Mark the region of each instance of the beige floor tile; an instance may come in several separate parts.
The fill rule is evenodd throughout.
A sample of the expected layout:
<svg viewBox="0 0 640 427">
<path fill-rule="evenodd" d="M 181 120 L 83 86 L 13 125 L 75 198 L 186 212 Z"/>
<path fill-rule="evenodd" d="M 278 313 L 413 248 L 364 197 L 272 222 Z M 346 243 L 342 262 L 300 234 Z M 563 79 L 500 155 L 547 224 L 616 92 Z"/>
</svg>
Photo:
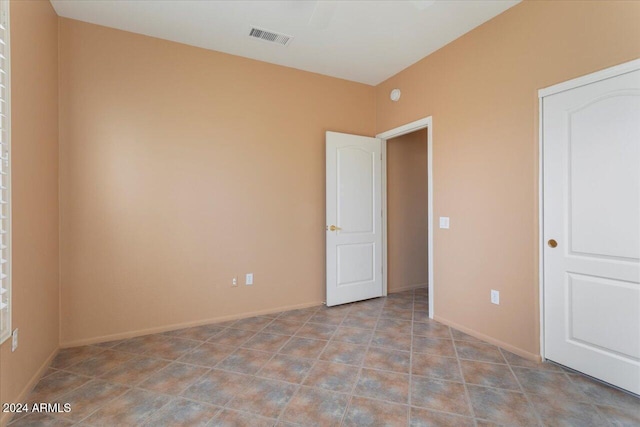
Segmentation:
<svg viewBox="0 0 640 427">
<path fill-rule="evenodd" d="M 535 363 L 428 318 L 427 289 L 423 288 L 351 304 L 334 307 L 314 307 L 61 350 L 27 398 L 27 402 L 71 402 L 72 412 L 63 414 L 23 414 L 12 418 L 10 426 L 52 425 L 105 426 L 284 426 L 340 425 L 353 426 L 460 426 L 495 427 L 501 425 L 516 425 L 640 426 L 640 399 L 552 363 Z"/>
</svg>

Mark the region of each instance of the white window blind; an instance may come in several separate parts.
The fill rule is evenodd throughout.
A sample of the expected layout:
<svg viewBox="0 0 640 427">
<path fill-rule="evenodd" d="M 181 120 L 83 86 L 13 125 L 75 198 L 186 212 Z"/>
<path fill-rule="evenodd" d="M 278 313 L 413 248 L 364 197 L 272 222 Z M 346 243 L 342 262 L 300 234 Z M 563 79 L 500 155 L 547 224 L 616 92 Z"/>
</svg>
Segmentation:
<svg viewBox="0 0 640 427">
<path fill-rule="evenodd" d="M 10 122 L 10 94 L 9 31 L 9 0 L 0 0 L 0 286 L 0 344 L 11 336 L 11 191 L 11 177 Z"/>
</svg>

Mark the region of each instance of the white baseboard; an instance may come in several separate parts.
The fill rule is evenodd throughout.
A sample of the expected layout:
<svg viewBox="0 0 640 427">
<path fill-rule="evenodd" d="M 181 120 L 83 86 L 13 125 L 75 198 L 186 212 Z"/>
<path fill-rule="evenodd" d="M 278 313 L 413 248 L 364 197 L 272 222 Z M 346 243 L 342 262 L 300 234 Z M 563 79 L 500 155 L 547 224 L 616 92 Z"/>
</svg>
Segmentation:
<svg viewBox="0 0 640 427">
<path fill-rule="evenodd" d="M 192 327 L 241 319 L 255 316 L 276 313 L 284 311 L 307 308 L 322 305 L 322 302 L 309 303 L 286 306 L 269 309 L 224 316 L 195 321 L 137 330 L 129 331 L 121 333 L 106 335 L 83 339 L 64 342 L 60 344 L 60 348 L 66 348 L 105 342 L 164 332 L 185 328 Z"/>
<path fill-rule="evenodd" d="M 434 316 L 434 320 L 454 328 L 481 340 L 488 342 L 515 354 L 516 354 L 528 360 L 540 363 L 542 361 L 541 356 L 521 349 L 489 336 L 485 335 L 474 330 L 460 325 L 456 323 L 443 318 L 439 316 Z"/>
</svg>

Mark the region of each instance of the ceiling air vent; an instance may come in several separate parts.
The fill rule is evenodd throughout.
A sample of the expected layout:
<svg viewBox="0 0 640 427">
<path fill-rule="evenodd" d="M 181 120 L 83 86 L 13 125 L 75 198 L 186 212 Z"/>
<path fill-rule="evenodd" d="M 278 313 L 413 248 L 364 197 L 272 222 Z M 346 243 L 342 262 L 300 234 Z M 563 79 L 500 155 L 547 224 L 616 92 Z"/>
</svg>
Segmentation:
<svg viewBox="0 0 640 427">
<path fill-rule="evenodd" d="M 265 41 L 282 45 L 287 46 L 293 38 L 292 36 L 285 35 L 262 29 L 252 27 L 248 36 Z"/>
</svg>

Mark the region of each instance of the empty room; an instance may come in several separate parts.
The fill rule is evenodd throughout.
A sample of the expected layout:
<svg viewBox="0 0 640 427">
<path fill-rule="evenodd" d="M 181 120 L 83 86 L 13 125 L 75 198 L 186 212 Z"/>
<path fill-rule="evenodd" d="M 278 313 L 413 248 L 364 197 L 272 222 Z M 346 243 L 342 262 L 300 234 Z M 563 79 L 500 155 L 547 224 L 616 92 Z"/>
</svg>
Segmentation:
<svg viewBox="0 0 640 427">
<path fill-rule="evenodd" d="M 640 426 L 640 2 L 618 0 L 334 0 L 0 0 L 0 426 L 551 426 Z"/>
</svg>

